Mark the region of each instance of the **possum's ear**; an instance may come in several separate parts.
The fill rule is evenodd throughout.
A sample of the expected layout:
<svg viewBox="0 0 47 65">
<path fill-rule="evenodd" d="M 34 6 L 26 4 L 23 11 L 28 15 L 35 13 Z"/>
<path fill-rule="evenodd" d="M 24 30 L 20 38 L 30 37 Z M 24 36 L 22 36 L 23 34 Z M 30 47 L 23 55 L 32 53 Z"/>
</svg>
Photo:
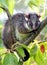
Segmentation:
<svg viewBox="0 0 47 65">
<path fill-rule="evenodd" d="M 41 16 L 42 15 L 36 14 L 36 15 L 39 19 Z"/>
<path fill-rule="evenodd" d="M 29 18 L 29 14 L 27 14 L 23 15 L 27 18 Z"/>
</svg>

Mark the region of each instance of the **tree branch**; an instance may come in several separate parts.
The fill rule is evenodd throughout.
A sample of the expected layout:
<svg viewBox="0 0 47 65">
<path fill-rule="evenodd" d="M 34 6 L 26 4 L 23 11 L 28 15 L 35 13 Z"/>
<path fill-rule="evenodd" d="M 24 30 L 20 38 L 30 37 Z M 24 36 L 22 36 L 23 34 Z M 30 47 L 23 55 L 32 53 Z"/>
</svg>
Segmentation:
<svg viewBox="0 0 47 65">
<path fill-rule="evenodd" d="M 15 32 L 13 23 L 10 12 L 9 11 L 5 6 L 0 6 L 0 8 L 1 8 L 7 13 L 8 19 L 10 21 L 8 21 L 10 25 L 10 28 L 12 37 L 14 40 L 14 42 L 16 38 L 15 37 Z"/>
<path fill-rule="evenodd" d="M 24 44 L 29 45 L 29 43 L 33 41 L 38 35 L 47 24 L 47 16 L 41 23 L 40 27 L 39 28 L 36 32 L 37 33 L 33 33 L 24 43 Z"/>
</svg>

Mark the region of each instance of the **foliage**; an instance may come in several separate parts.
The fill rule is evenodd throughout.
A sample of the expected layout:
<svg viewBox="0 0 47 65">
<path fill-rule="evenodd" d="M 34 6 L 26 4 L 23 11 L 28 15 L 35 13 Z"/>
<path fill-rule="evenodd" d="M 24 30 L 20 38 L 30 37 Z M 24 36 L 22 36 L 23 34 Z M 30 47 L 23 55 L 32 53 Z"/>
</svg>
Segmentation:
<svg viewBox="0 0 47 65">
<path fill-rule="evenodd" d="M 2 5 L 9 9 L 10 13 L 13 14 L 14 7 L 16 7 L 16 10 L 18 8 L 19 10 L 20 7 L 23 8 L 25 7 L 25 9 L 27 5 L 28 6 L 31 8 L 31 11 L 34 7 L 33 6 L 37 7 L 38 11 L 40 9 L 38 8 L 42 8 L 40 10 L 42 11 L 43 6 L 41 5 L 44 5 L 44 2 L 46 1 L 42 0 L 0 0 L 0 5 Z M 10 4 L 10 2 L 11 2 L 11 3 Z M 24 4 L 23 5 L 23 3 L 24 3 Z M 22 5 L 22 6 L 21 7 L 21 5 Z M 0 8 L 0 10 L 1 10 L 1 9 Z M 36 9 L 36 11 L 37 11 L 37 10 Z M 41 6 L 41 7 L 40 7 L 40 6 Z"/>
<path fill-rule="evenodd" d="M 6 54 L 3 61 L 3 65 L 16 65 L 14 64 L 19 65 L 18 61 L 19 62 L 16 56 L 12 53 L 7 53 L 9 54 Z M 7 61 L 6 62 L 6 60 L 7 60 Z"/>
<path fill-rule="evenodd" d="M 39 44 L 35 44 L 38 42 L 31 44 L 31 47 L 28 47 L 29 49 L 27 50 L 31 51 L 28 53 L 30 53 L 30 57 L 29 60 L 28 60 L 23 64 L 26 65 L 31 65 L 32 62 L 34 64 L 35 63 L 39 65 L 45 65 L 46 64 L 47 65 L 47 42 L 40 42 Z M 20 60 L 19 60 L 17 55 L 13 53 L 3 53 L 5 52 L 6 52 L 5 49 L 0 48 L 0 56 L 2 59 L 3 65 L 12 65 L 10 64 L 16 65 L 14 64 L 19 65 L 21 63 Z M 40 48 L 43 44 L 45 48 L 45 51 L 43 53 Z M 20 54 L 24 53 L 23 52 L 23 50 L 21 51 L 22 50 L 18 50 Z M 20 49 L 20 48 L 19 47 L 19 49 Z M 21 56 L 22 56 L 23 55 L 21 55 Z M 6 62 L 6 60 L 7 60 L 7 61 Z M 26 47 L 26 48 L 27 48 L 27 47 Z M 4 52 L 3 52 L 3 51 L 4 51 Z"/>
<path fill-rule="evenodd" d="M 8 11 L 12 14 L 14 9 L 15 1 L 13 0 L 0 0 L 0 6 L 4 6 L 10 10 Z M 10 4 L 10 2 L 11 2 L 11 3 Z"/>
<path fill-rule="evenodd" d="M 47 65 L 47 42 L 43 42 L 38 44 L 38 40 L 37 42 L 31 43 L 28 47 L 25 45 L 21 45 L 21 47 L 16 49 L 18 50 L 18 52 L 23 58 L 25 55 L 23 50 L 22 47 L 26 48 L 29 52 L 30 56 L 30 57 L 25 63 L 24 61 L 24 65 L 33 65 L 31 64 L 36 65 Z M 11 53 L 9 52 L 10 53 L 6 52 L 6 50 L 2 44 L 2 33 L 1 35 L 2 31 L 2 28 L 3 26 L 0 22 L 0 65 L 21 65 L 20 59 L 18 55 L 19 54 L 14 53 Z M 16 1 L 18 0 L 0 0 L 0 6 L 6 6 L 4 7 L 8 8 L 9 11 L 12 16 L 14 8 L 15 7 L 17 2 L 21 2 L 21 0 Z M 44 0 L 25 0 L 25 3 L 32 9 L 34 6 L 39 8 L 44 2 Z M 41 49 L 41 45 L 44 45 L 43 49 L 42 47 Z M 43 50 L 45 52 L 42 52 L 42 48 Z M 1 12 L 2 12 L 1 8 L 0 11 Z M 36 8 L 35 7 L 35 9 L 36 9 Z M 42 9 L 41 10 L 42 12 Z M 46 12 L 47 14 L 47 11 Z M 43 30 L 43 32 L 44 32 L 44 31 Z"/>
<path fill-rule="evenodd" d="M 29 4 L 30 7 L 35 6 L 40 6 L 42 2 L 43 5 L 44 0 L 30 0 L 28 4 Z"/>
</svg>

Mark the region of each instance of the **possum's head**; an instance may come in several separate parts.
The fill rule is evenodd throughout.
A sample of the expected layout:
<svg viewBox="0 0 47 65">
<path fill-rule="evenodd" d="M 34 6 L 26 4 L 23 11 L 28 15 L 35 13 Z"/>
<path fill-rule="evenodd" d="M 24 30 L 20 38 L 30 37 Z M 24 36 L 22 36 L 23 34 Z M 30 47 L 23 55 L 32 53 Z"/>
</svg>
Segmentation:
<svg viewBox="0 0 47 65">
<path fill-rule="evenodd" d="M 30 13 L 26 16 L 28 20 L 26 21 L 25 26 L 28 30 L 32 31 L 37 29 L 38 28 L 40 24 L 40 19 L 39 21 L 40 15 L 35 14 L 37 13 L 32 14 Z"/>
</svg>

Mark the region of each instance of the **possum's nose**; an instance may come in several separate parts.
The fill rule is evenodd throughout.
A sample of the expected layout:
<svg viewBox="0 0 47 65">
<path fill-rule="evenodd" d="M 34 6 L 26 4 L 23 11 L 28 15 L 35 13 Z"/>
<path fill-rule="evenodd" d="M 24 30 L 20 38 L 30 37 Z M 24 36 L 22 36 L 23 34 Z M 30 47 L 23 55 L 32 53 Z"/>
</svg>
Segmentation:
<svg viewBox="0 0 47 65">
<path fill-rule="evenodd" d="M 37 29 L 36 28 L 35 24 L 34 26 L 33 24 L 33 30 Z"/>
<path fill-rule="evenodd" d="M 28 21 L 28 18 L 25 17 L 25 20 Z"/>
</svg>

